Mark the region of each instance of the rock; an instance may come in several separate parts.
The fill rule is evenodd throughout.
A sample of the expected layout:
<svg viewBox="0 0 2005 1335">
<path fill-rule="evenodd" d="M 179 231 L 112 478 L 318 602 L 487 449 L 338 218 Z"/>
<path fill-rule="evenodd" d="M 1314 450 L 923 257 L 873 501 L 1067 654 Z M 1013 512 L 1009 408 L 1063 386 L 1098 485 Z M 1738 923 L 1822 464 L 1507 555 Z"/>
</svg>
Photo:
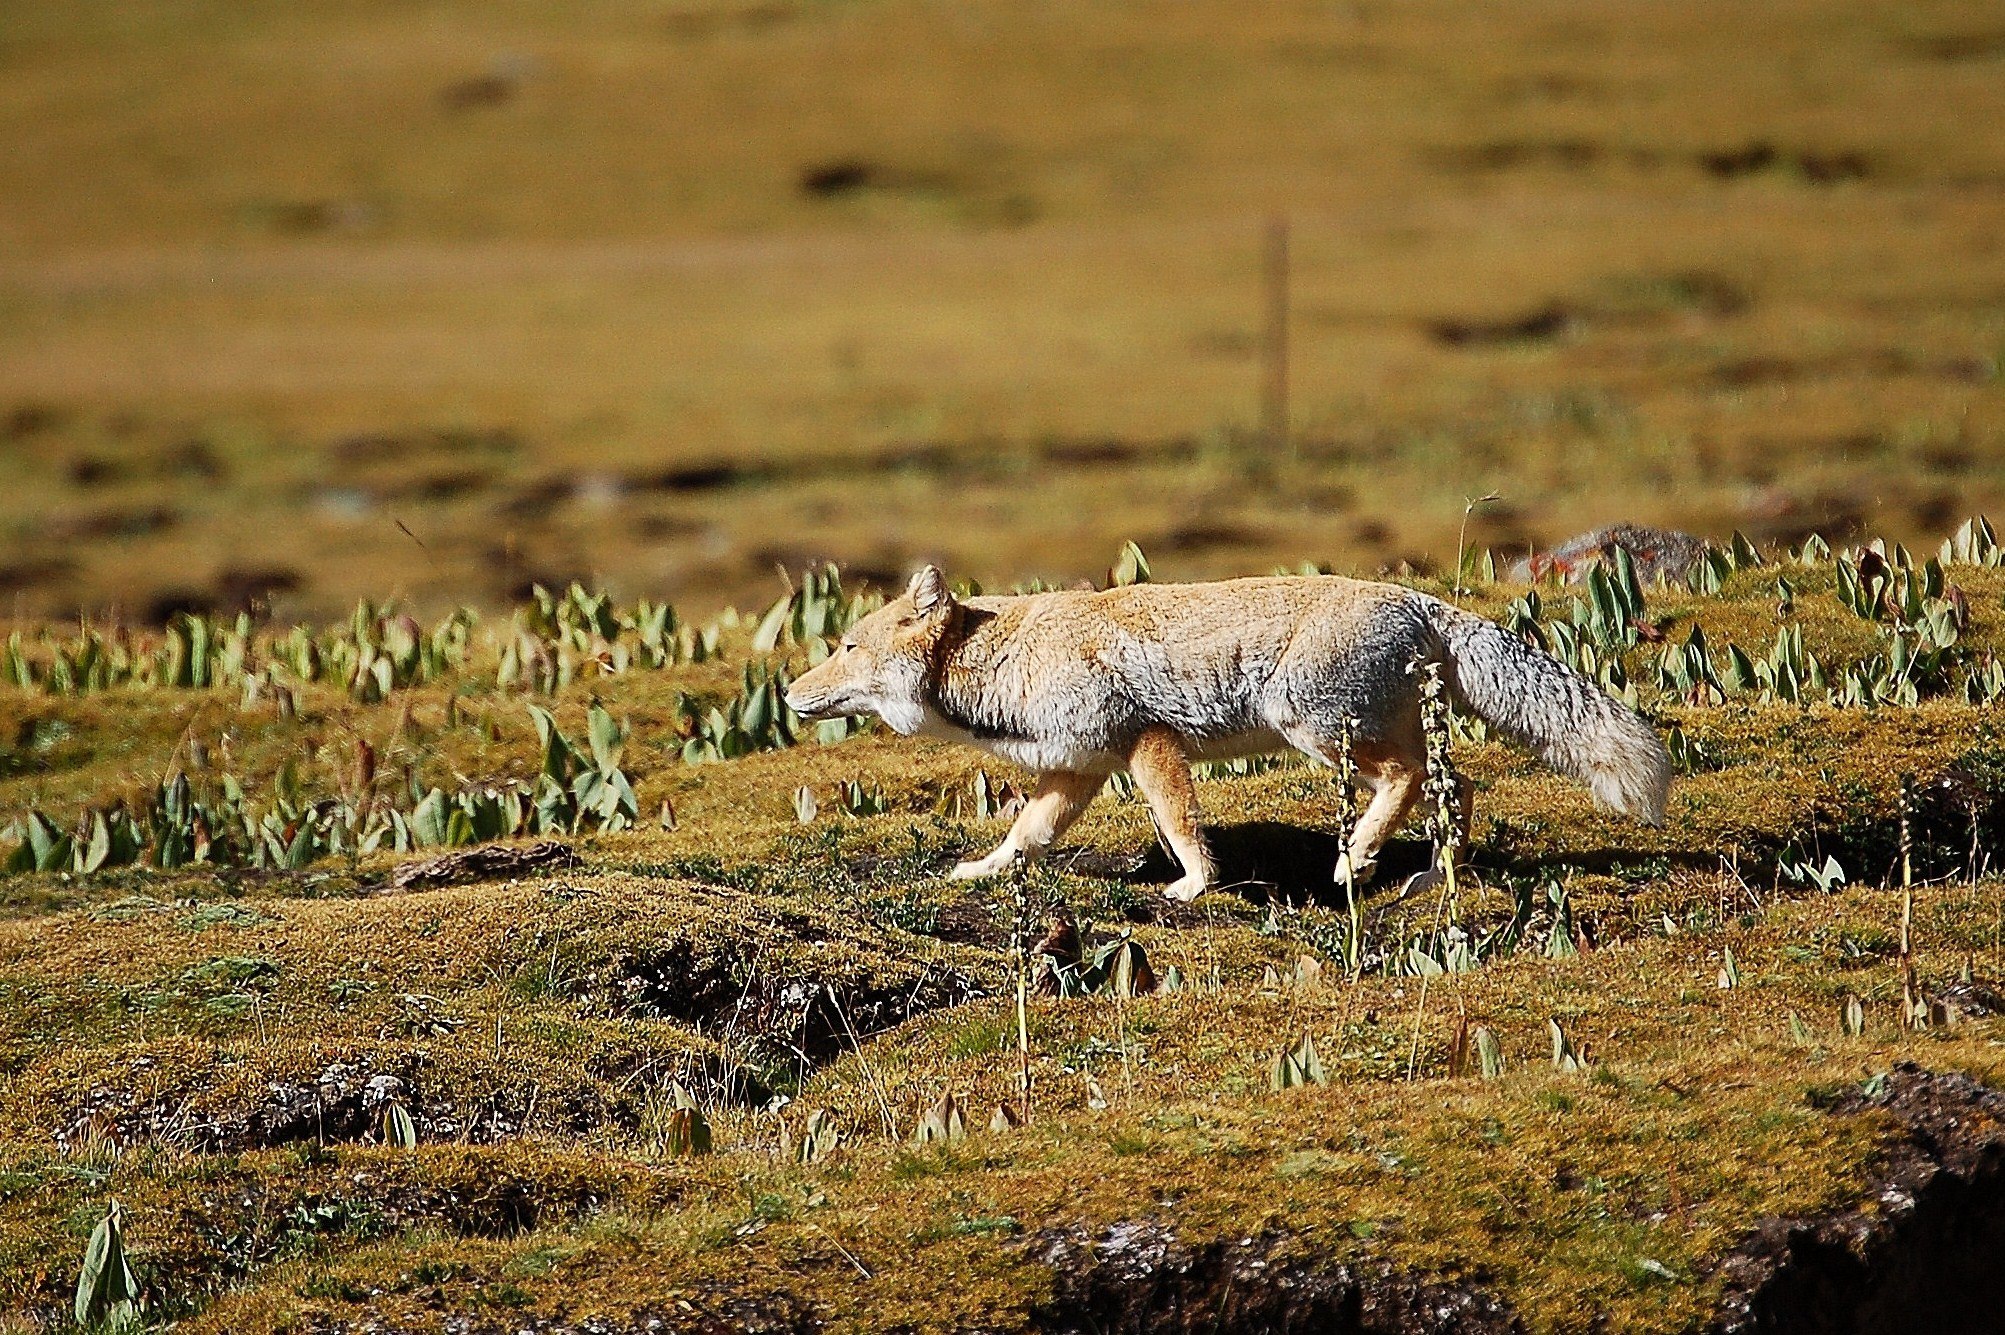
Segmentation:
<svg viewBox="0 0 2005 1335">
<path fill-rule="evenodd" d="M 485 845 L 401 865 L 392 875 L 388 890 L 405 890 L 508 877 L 543 868 L 573 866 L 579 861 L 569 846 L 557 840 L 546 840 L 523 847 Z"/>
<path fill-rule="evenodd" d="M 1684 581 L 1714 545 L 1706 539 L 1678 531 L 1624 523 L 1605 527 L 1571 539 L 1548 552 L 1536 553 L 1517 562 L 1510 570 L 1511 580 L 1527 583 L 1553 576 L 1566 583 L 1580 582 L 1594 566 L 1611 559 L 1618 548 L 1628 552 L 1641 583 Z"/>
</svg>

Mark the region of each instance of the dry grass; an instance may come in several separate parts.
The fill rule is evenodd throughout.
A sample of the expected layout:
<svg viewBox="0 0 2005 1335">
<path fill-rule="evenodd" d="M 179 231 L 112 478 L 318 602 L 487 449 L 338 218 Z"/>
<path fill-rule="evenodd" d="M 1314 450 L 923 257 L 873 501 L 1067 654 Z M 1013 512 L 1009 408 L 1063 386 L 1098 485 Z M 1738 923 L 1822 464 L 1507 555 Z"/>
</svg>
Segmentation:
<svg viewBox="0 0 2005 1335">
<path fill-rule="evenodd" d="M 713 1162 L 664 1165 L 617 1123 L 567 1135 L 552 1125 L 488 1149 L 439 1143 L 410 1153 L 339 1146 L 201 1156 L 137 1145 L 116 1159 L 54 1154 L 16 1137 L 9 1177 L 22 1208 L 7 1245 L 18 1259 L 68 1233 L 107 1188 L 121 1194 L 147 1272 L 176 1306 L 196 1302 L 238 1245 L 253 1251 L 257 1283 L 212 1305 L 190 1328 L 253 1331 L 362 1316 L 430 1329 L 446 1314 L 501 1306 L 572 1321 L 653 1307 L 664 1285 L 713 1313 L 751 1297 L 808 1306 L 839 1328 L 1015 1326 L 1048 1283 L 1010 1239 L 1025 1230 L 1166 1215 L 1192 1241 L 1283 1227 L 1297 1245 L 1330 1259 L 1387 1259 L 1445 1277 L 1478 1278 L 1520 1307 L 1536 1329 L 1571 1330 L 1591 1311 L 1623 1330 L 1686 1330 L 1703 1318 L 1716 1293 L 1709 1266 L 1761 1217 L 1851 1204 L 1879 1143 L 1875 1117 L 1818 1112 L 1819 1104 L 1904 1057 L 1996 1077 L 1989 1022 L 1921 1035 L 1895 1027 L 1900 972 L 1890 949 L 1899 896 L 1857 889 L 1839 897 L 1776 905 L 1754 922 L 1610 944 L 1576 960 L 1522 958 L 1459 978 L 1425 1026 L 1421 1082 L 1402 1079 L 1412 980 L 1272 991 L 1258 985 L 1259 938 L 1226 915 L 1207 930 L 1150 935 L 1158 959 L 1195 966 L 1207 948 L 1227 959 L 1223 988 L 1114 1006 L 1105 1000 L 1039 1004 L 1035 1023 L 1040 1119 L 1033 1129 L 928 1151 L 884 1145 L 877 1129 L 880 1090 L 906 1131 L 942 1089 L 963 1090 L 980 1118 L 1014 1078 L 1005 1003 L 975 1003 L 917 1021 L 811 1080 L 797 1106 L 834 1108 L 851 1141 L 830 1165 L 804 1171 L 773 1160 L 779 1120 L 726 1109 L 717 1116 L 726 1153 Z M 1926 896 L 1916 929 L 1922 978 L 1939 987 L 1972 958 L 1996 972 L 1996 883 Z M 1503 1036 L 1508 1074 L 1496 1083 L 1443 1078 L 1449 1031 L 1458 1012 L 1492 1025 Z M 1333 1087 L 1274 1096 L 1265 1089 L 1266 1056 L 1306 1030 L 1332 1055 Z M 1545 1063 L 1546 1019 L 1558 1018 L 1594 1061 L 1588 1075 L 1555 1074 Z M 1863 1038 L 1838 1034 L 1837 1001 L 1846 990 L 1865 995 L 1871 1020 Z M 431 1040 L 427 1070 L 458 1081 L 470 1040 Z M 201 1207 L 218 1193 L 259 1203 L 257 1219 Z M 1729 946 L 1743 981 L 1729 992 L 1713 981 Z M 133 1076 L 100 1052 L 100 1082 L 121 1089 Z M 1087 1107 L 1089 1073 L 1112 1106 Z M 866 1280 L 841 1260 L 845 1249 L 871 1270 Z M 1792 1037 L 1792 1011 L 1813 1037 Z"/>
<path fill-rule="evenodd" d="M 883 571 L 932 555 L 980 578 L 1091 574 L 1120 537 L 1144 538 L 1170 575 L 1236 573 L 1311 553 L 1352 567 L 1447 556 L 1465 495 L 1504 492 L 1478 537 L 1506 547 L 1623 516 L 1724 531 L 1860 525 L 1910 538 L 2004 497 L 1996 375 L 2005 318 L 1989 203 L 2005 145 L 1990 12 L 1973 4 L 1720 6 L 1436 5 L 1245 11 L 1239 5 L 847 4 L 444 8 L 422 19 L 373 6 L 20 6 L 0 47 L 0 190 L 9 199 L 0 280 L 0 405 L 14 481 L 0 511 L 0 572 L 28 609 L 124 608 L 270 592 L 283 612 L 325 616 L 363 593 L 496 602 L 528 577 L 586 575 L 704 605 L 769 588 L 771 566 L 821 555 Z M 1298 461 L 1251 443 L 1262 220 L 1277 210 L 1295 219 Z M 853 188 L 814 196 L 802 173 L 860 163 Z"/>
<path fill-rule="evenodd" d="M 392 6 L 20 0 L 0 30 L 0 611 L 31 632 L 82 607 L 144 622 L 190 602 L 338 620 L 361 595 L 501 610 L 528 581 L 579 577 L 703 610 L 773 596 L 773 567 L 825 556 L 884 581 L 923 556 L 988 582 L 1097 575 L 1122 538 L 1140 538 L 1163 577 L 1448 561 L 1467 496 L 1501 490 L 1470 535 L 1506 550 L 1610 520 L 1933 541 L 2005 495 L 2005 256 L 1993 234 L 2005 146 L 1998 16 L 1977 3 L 1399 4 L 707 3 Z M 1763 1219 L 1859 1205 L 1893 1133 L 1878 1113 L 1830 1109 L 1901 1059 L 1999 1081 L 1996 1018 L 1902 1028 L 1897 789 L 1916 776 L 1914 978 L 1925 995 L 2005 974 L 2005 885 L 1966 877 L 1967 810 L 1931 782 L 1959 767 L 1980 785 L 1980 852 L 1996 859 L 2005 740 L 1985 709 L 1645 705 L 1703 749 L 1659 832 L 1620 823 L 1501 745 L 1458 748 L 1480 791 L 1470 882 L 1453 917 L 1477 938 L 1532 907 L 1522 946 L 1419 988 L 1392 970 L 1438 910 L 1377 885 L 1363 905 L 1373 966 L 1358 984 L 1291 982 L 1304 955 L 1334 973 L 1347 917 L 1329 882 L 1335 797 L 1323 772 L 1294 767 L 1200 784 L 1228 886 L 1189 908 L 1164 906 L 1146 810 L 1107 796 L 1026 892 L 1077 910 L 1093 943 L 1127 928 L 1183 991 L 1034 1003 L 1032 1126 L 932 1148 L 907 1143 L 925 1107 L 952 1089 L 981 1126 L 1018 1074 L 1004 891 L 940 878 L 1001 825 L 965 815 L 977 757 L 879 736 L 683 766 L 682 706 L 729 696 L 748 652 L 738 624 L 721 663 L 583 678 L 547 701 L 574 735 L 595 698 L 633 729 L 624 759 L 647 820 L 668 800 L 677 825 L 576 839 L 580 865 L 512 882 L 385 895 L 393 855 L 329 858 L 295 871 L 138 869 L 0 879 L 0 1330 L 62 1322 L 86 1237 L 116 1195 L 155 1317 L 218 1333 L 630 1318 L 742 1326 L 750 1304 L 840 1329 L 1024 1329 L 1053 1282 L 1020 1242 L 1040 1230 L 1160 1219 L 1193 1244 L 1278 1231 L 1300 1255 L 1481 1283 L 1543 1331 L 1693 1329 L 1714 1309 L 1719 1259 Z M 495 685 L 494 618 L 465 669 L 376 705 L 304 685 L 294 715 L 226 690 L 126 689 L 74 697 L 0 688 L 0 818 L 134 802 L 177 769 L 208 793 L 232 775 L 262 808 L 288 771 L 307 801 L 533 777 L 539 757 L 522 698 Z M 1883 650 L 1877 629 L 1837 605 L 1828 568 L 1789 568 L 1795 606 L 1779 611 L 1774 567 L 1736 575 L 1720 598 L 1652 591 L 1651 618 L 1759 653 L 1791 621 L 1829 662 Z M 1283 454 L 1254 438 L 1261 232 L 1274 213 L 1293 220 L 1296 442 Z M 2001 652 L 2001 576 L 1959 567 L 1971 647 Z M 705 1108 L 719 1152 L 676 1158 L 665 1128 L 678 1082 Z M 1450 1074 L 1461 1016 L 1500 1036 L 1501 1080 Z M 1310 1033 L 1331 1084 L 1271 1093 L 1271 1058 Z M 810 1167 L 781 1150 L 823 1108 L 846 1142 Z M 1826 895 L 1785 869 L 1829 855 L 1849 885 Z M 1587 1051 L 1587 1072 L 1551 1069 L 1548 1020 Z M 882 794 L 886 815 L 840 815 L 837 782 Z M 418 1148 L 385 1145 L 385 1099 L 412 1114 Z M 1519 589 L 1484 584 L 1467 601 L 1494 616 Z M 1865 1033 L 1840 1032 L 1845 995 L 1864 999 Z M 807 785 L 822 813 L 803 828 L 789 795 Z M 1425 856 L 1412 835 L 1387 855 L 1393 873 Z"/>
</svg>

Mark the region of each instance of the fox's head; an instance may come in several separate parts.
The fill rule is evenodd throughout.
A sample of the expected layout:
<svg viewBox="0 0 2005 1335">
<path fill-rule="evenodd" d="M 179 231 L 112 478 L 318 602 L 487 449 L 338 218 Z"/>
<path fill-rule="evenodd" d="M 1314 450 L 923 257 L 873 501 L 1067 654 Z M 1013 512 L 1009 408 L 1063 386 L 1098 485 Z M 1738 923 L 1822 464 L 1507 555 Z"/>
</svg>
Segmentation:
<svg viewBox="0 0 2005 1335">
<path fill-rule="evenodd" d="M 786 693 L 787 705 L 807 720 L 872 713 L 901 735 L 918 732 L 925 718 L 927 689 L 937 648 L 953 617 L 954 599 L 939 568 L 930 565 L 915 573 L 904 595 L 853 624 L 833 655 L 795 680 Z"/>
</svg>

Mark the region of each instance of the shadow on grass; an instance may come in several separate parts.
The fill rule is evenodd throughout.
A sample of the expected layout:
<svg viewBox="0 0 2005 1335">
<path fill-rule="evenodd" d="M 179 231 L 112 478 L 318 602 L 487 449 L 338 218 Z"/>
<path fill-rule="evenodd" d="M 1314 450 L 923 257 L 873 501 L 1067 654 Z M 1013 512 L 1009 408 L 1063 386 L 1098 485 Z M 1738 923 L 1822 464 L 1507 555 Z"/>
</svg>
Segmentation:
<svg viewBox="0 0 2005 1335">
<path fill-rule="evenodd" d="M 1332 875 L 1343 844 L 1332 832 L 1272 821 L 1256 821 L 1208 827 L 1204 832 L 1216 865 L 1218 889 L 1261 905 L 1275 898 L 1290 902 L 1342 908 L 1346 896 Z M 1718 866 L 1718 854 L 1704 850 L 1669 852 L 1612 847 L 1573 850 L 1560 857 L 1509 855 L 1479 842 L 1469 855 L 1477 875 L 1504 881 L 1558 879 L 1571 872 L 1603 874 L 1641 881 L 1655 880 L 1674 868 L 1704 869 Z M 1177 879 L 1181 870 L 1158 844 L 1129 855 L 1088 850 L 1059 863 L 1068 871 L 1138 885 L 1161 885 Z M 1427 868 L 1433 853 L 1429 841 L 1410 834 L 1390 841 L 1381 853 L 1375 874 L 1362 888 L 1368 904 L 1394 897 L 1409 878 Z"/>
<path fill-rule="evenodd" d="M 1262 904 L 1273 898 L 1341 907 L 1345 893 L 1332 875 L 1343 844 L 1333 833 L 1274 821 L 1256 821 L 1206 828 L 1204 833 L 1215 863 L 1217 888 Z M 1162 885 L 1179 878 L 1181 870 L 1158 844 L 1128 856 L 1089 851 L 1062 864 L 1068 871 L 1139 885 Z M 1429 846 L 1421 840 L 1399 839 L 1387 845 L 1381 856 L 1378 873 L 1364 889 L 1368 897 L 1398 886 L 1428 864 Z"/>
</svg>

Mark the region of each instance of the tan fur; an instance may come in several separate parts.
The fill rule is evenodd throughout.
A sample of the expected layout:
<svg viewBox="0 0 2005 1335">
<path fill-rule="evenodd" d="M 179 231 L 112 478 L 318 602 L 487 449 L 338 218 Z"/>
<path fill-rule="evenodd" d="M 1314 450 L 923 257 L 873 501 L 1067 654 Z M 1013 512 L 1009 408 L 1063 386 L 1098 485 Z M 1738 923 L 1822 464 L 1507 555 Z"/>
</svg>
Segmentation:
<svg viewBox="0 0 2005 1335">
<path fill-rule="evenodd" d="M 1375 792 L 1348 851 L 1360 877 L 1417 801 L 1426 763 L 1412 664 L 1421 657 L 1439 662 L 1457 699 L 1594 788 L 1598 801 L 1659 820 L 1670 773 L 1661 745 L 1643 721 L 1578 675 L 1484 622 L 1410 589 L 1334 577 L 1257 579 L 956 600 L 936 568 L 916 574 L 905 595 L 853 626 L 838 652 L 794 681 L 787 701 L 803 718 L 875 712 L 899 733 L 930 733 L 969 742 L 1041 774 L 1037 792 L 999 848 L 954 869 L 957 876 L 993 875 L 1018 858 L 1037 858 L 1077 818 L 1109 772 L 1129 768 L 1185 873 L 1170 893 L 1192 898 L 1211 882 L 1189 762 L 1292 747 L 1329 763 L 1348 729 L 1355 763 Z"/>
<path fill-rule="evenodd" d="M 1156 726 L 1144 730 L 1131 749 L 1127 767 L 1148 804 L 1159 833 L 1185 871 L 1183 879 L 1166 888 L 1166 893 L 1173 898 L 1189 900 L 1201 893 L 1212 881 L 1213 867 L 1200 829 L 1200 810 L 1187 756 L 1180 738 L 1167 728 Z"/>
</svg>

